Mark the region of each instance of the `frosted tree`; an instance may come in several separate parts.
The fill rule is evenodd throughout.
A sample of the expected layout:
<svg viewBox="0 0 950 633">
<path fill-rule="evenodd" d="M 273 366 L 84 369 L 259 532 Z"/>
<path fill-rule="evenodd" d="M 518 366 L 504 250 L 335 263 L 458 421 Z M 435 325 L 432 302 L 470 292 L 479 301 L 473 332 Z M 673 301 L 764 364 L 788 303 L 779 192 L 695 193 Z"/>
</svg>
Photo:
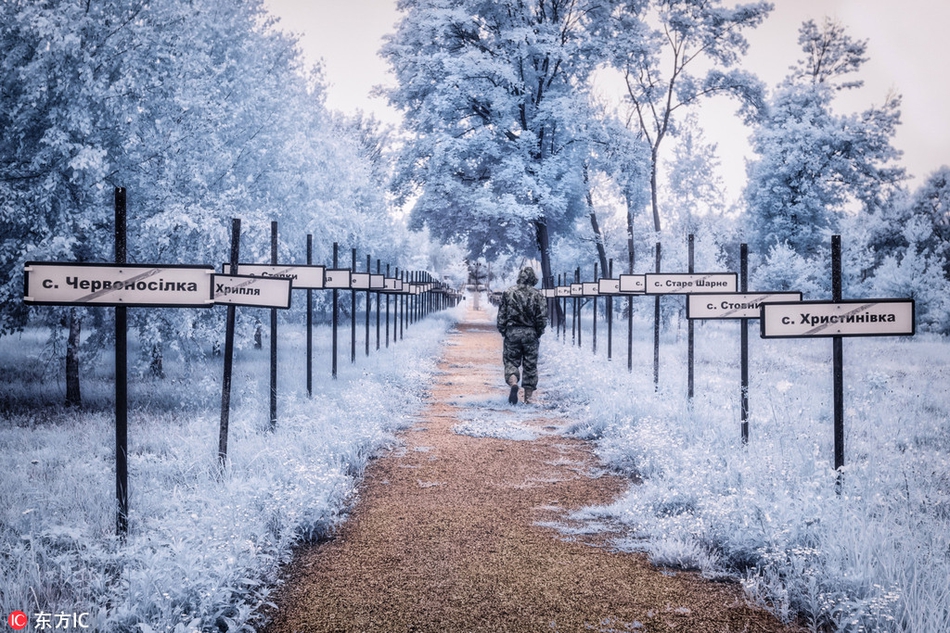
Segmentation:
<svg viewBox="0 0 950 633">
<path fill-rule="evenodd" d="M 811 20 L 801 26 L 799 41 L 805 54 L 770 99 L 766 116 L 751 138 L 753 148 L 759 157 L 748 167 L 749 179 L 745 194 L 748 211 L 749 242 L 753 250 L 763 253 L 778 244 L 787 243 L 791 250 L 805 258 L 814 255 L 837 228 L 840 215 L 849 209 L 868 213 L 884 204 L 889 195 L 904 177 L 903 170 L 892 162 L 901 154 L 890 144 L 899 121 L 900 97 L 890 94 L 881 106 L 871 108 L 859 114 L 841 115 L 835 113 L 832 106 L 836 92 L 860 86 L 862 82 L 850 78 L 865 61 L 866 42 L 852 40 L 838 23 L 826 20 L 821 29 Z"/>
<path fill-rule="evenodd" d="M 109 0 L 94 3 L 58 0 L 42 3 L 13 1 L 0 3 L 0 86 L 0 125 L 0 267 L 5 275 L 0 290 L 0 333 L 24 326 L 27 313 L 22 304 L 22 264 L 26 259 L 109 262 L 112 258 L 112 191 L 117 185 L 128 189 L 129 262 L 218 265 L 227 258 L 231 217 L 244 219 L 243 254 L 262 262 L 271 219 L 282 222 L 282 255 L 300 264 L 307 231 L 369 250 L 391 242 L 383 181 L 368 143 L 386 137 L 365 123 L 363 131 L 326 111 L 320 73 L 304 71 L 294 40 L 278 32 L 259 0 L 223 4 L 215 0 Z M 220 310 L 142 310 L 129 315 L 147 351 L 176 347 L 187 357 L 220 332 Z M 70 401 L 79 403 L 79 344 L 85 308 L 35 310 L 59 338 L 61 319 L 67 326 L 67 391 Z M 315 256 L 326 261 L 326 239 L 320 239 Z M 107 324 L 109 311 L 99 311 L 94 321 Z"/>
<path fill-rule="evenodd" d="M 939 261 L 946 278 L 950 280 L 950 167 L 942 166 L 930 175 L 914 195 L 911 210 L 913 215 L 924 219 L 931 228 L 930 237 L 925 246 Z"/>
<path fill-rule="evenodd" d="M 872 213 L 848 220 L 846 234 L 856 236 L 859 247 L 854 268 L 860 271 L 859 283 L 866 294 L 874 296 L 910 296 L 917 300 L 918 326 L 945 334 L 950 332 L 949 300 L 950 294 L 950 189 L 948 185 L 950 170 L 944 166 L 933 172 L 914 193 L 902 189 L 896 192 L 887 203 Z"/>
<path fill-rule="evenodd" d="M 714 95 L 730 95 L 739 98 L 741 112 L 748 118 L 755 115 L 763 100 L 760 82 L 751 74 L 735 67 L 748 48 L 743 32 L 760 24 L 772 9 L 771 3 L 759 2 L 727 8 L 718 0 L 653 0 L 634 3 L 623 3 L 615 14 L 612 64 L 623 73 L 626 83 L 626 97 L 630 107 L 628 125 L 646 141 L 650 152 L 650 202 L 654 231 L 659 232 L 662 227 L 658 185 L 658 173 L 661 151 L 667 137 L 675 133 L 677 114 Z"/>
<path fill-rule="evenodd" d="M 668 173 L 668 189 L 667 196 L 671 207 L 678 212 L 677 220 L 687 234 L 695 232 L 698 218 L 709 213 L 720 214 L 725 210 L 725 193 L 722 178 L 719 174 L 720 161 L 717 154 L 717 145 L 706 141 L 702 130 L 694 117 L 690 116 L 686 120 L 678 135 L 677 143 L 673 147 Z"/>
<path fill-rule="evenodd" d="M 107 261 L 111 256 L 111 208 L 103 203 L 111 196 L 110 180 L 140 115 L 133 101 L 125 97 L 129 84 L 138 81 L 141 74 L 129 72 L 129 59 L 141 59 L 142 51 L 136 46 L 145 5 L 120 0 L 94 3 L 62 2 L 37 3 L 12 1 L 0 4 L 0 44 L 3 50 L 0 63 L 2 138 L 0 142 L 0 222 L 2 229 L 3 300 L 0 304 L 0 332 L 22 327 L 26 314 L 21 302 L 23 261 L 28 258 L 73 261 Z M 73 308 L 43 311 L 52 325 L 61 321 L 67 324 L 66 367 L 66 404 L 79 404 L 79 346 L 85 309 Z"/>
<path fill-rule="evenodd" d="M 413 226 L 427 225 L 437 239 L 465 243 L 472 257 L 538 248 L 544 278 L 551 279 L 551 235 L 570 230 L 576 213 L 585 212 L 584 204 L 570 201 L 584 191 L 576 186 L 589 152 L 592 115 L 585 86 L 592 71 L 605 58 L 609 35 L 606 24 L 616 0 L 402 0 L 398 6 L 406 14 L 381 52 L 393 68 L 399 85 L 387 93 L 391 103 L 403 112 L 408 133 L 395 182 L 401 201 L 415 199 L 411 217 Z"/>
</svg>

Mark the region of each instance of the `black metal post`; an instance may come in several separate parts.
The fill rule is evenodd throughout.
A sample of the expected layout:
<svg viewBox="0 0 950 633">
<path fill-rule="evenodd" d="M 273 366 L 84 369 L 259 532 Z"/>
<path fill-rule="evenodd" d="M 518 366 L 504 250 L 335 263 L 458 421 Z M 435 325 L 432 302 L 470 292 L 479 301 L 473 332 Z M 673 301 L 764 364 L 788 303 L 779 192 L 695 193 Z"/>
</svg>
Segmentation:
<svg viewBox="0 0 950 633">
<path fill-rule="evenodd" d="M 331 375 L 335 380 L 338 375 L 338 314 L 339 292 L 335 287 L 332 291 L 332 351 L 331 355 L 332 361 L 332 368 Z M 338 243 L 334 241 L 333 248 L 333 269 L 338 269 Z"/>
<path fill-rule="evenodd" d="M 408 323 L 411 325 L 415 323 L 418 319 L 419 297 L 413 290 L 413 293 L 409 295 L 410 302 L 409 319 Z M 413 271 L 410 275 L 411 282 L 410 287 L 418 281 L 418 271 Z"/>
<path fill-rule="evenodd" d="M 400 311 L 401 291 L 393 297 L 393 343 L 398 342 L 400 325 Z M 398 281 L 402 282 L 402 273 L 397 266 L 395 269 L 395 274 L 394 278 Z"/>
<path fill-rule="evenodd" d="M 749 354 L 748 319 L 742 318 L 740 322 L 740 400 L 741 430 L 741 439 L 743 444 L 747 444 L 749 437 L 749 403 L 748 399 L 749 387 Z M 744 293 L 748 292 L 748 246 L 743 242 L 740 246 L 740 292 Z"/>
<path fill-rule="evenodd" d="M 313 352 L 312 338 L 313 316 L 313 293 L 312 289 L 307 289 L 307 310 L 306 325 L 307 331 L 306 338 L 307 342 L 306 369 L 306 379 L 308 398 L 312 398 L 312 382 L 313 374 L 312 370 Z M 313 238 L 312 234 L 308 234 L 306 244 L 306 261 L 308 266 L 312 265 L 313 261 Z"/>
<path fill-rule="evenodd" d="M 386 301 L 386 309 L 385 332 L 386 348 L 388 349 L 390 341 L 390 293 L 385 293 Z M 385 276 L 386 280 L 390 278 L 390 264 L 387 264 Z"/>
<path fill-rule="evenodd" d="M 563 327 L 563 320 L 566 315 L 562 315 L 556 322 L 556 338 L 560 340 Z M 561 298 L 557 296 L 557 289 L 555 292 L 555 301 L 557 305 L 556 313 L 560 313 Z M 560 274 L 559 274 L 556 281 L 555 288 L 559 288 L 562 284 L 561 280 L 562 278 Z"/>
<path fill-rule="evenodd" d="M 277 424 L 277 340 L 278 336 L 277 327 L 277 309 L 272 307 L 270 317 L 270 401 L 269 405 L 270 417 L 270 426 L 271 430 L 275 429 Z M 277 221 L 272 221 L 271 226 L 271 265 L 276 266 L 278 262 L 278 225 Z"/>
<path fill-rule="evenodd" d="M 613 297 L 609 295 L 605 298 L 607 318 L 607 349 L 608 347 L 607 355 L 608 361 L 612 360 L 612 333 Z M 610 259 L 608 263 L 608 279 L 613 279 L 613 259 Z"/>
<path fill-rule="evenodd" d="M 836 492 L 840 495 L 842 480 L 842 469 L 844 465 L 844 419 L 843 360 L 843 338 L 839 336 L 833 336 L 833 385 L 834 407 L 834 460 L 835 468 L 838 473 L 836 485 Z M 833 235 L 831 247 L 832 267 L 832 301 L 837 302 L 842 301 L 842 251 L 840 235 Z"/>
<path fill-rule="evenodd" d="M 627 300 L 628 319 L 627 328 L 627 362 L 628 372 L 632 372 L 632 356 L 633 316 L 633 297 L 628 295 Z M 632 250 L 629 256 L 628 272 L 632 275 L 634 268 L 634 255 Z"/>
<path fill-rule="evenodd" d="M 660 307 L 660 295 L 656 295 L 655 299 L 654 320 L 654 361 L 653 374 L 655 390 L 658 390 L 659 370 L 659 355 L 660 333 L 661 310 Z M 661 267 L 661 245 L 658 241 L 655 246 L 655 272 L 659 275 Z"/>
<path fill-rule="evenodd" d="M 691 405 L 694 395 L 694 321 L 688 318 L 687 322 L 688 354 L 687 393 L 689 402 Z M 694 258 L 694 234 L 688 234 L 688 273 L 695 273 Z"/>
<path fill-rule="evenodd" d="M 127 450 L 128 428 L 127 308 L 119 305 L 115 310 L 115 449 L 116 474 L 116 534 L 124 538 L 128 531 L 128 454 Z M 114 255 L 116 264 L 127 264 L 127 226 L 126 189 L 117 187 L 114 191 L 114 213 L 115 219 L 114 230 L 115 246 Z"/>
<path fill-rule="evenodd" d="M 376 350 L 379 351 L 381 344 L 380 340 L 381 338 L 381 303 L 382 295 L 380 291 L 376 291 Z M 380 259 L 377 259 L 377 275 L 381 275 L 381 263 Z"/>
<path fill-rule="evenodd" d="M 357 309 L 356 304 L 357 301 L 356 290 L 351 288 L 351 302 L 350 306 L 351 310 L 351 363 L 355 363 L 356 359 L 356 313 Z M 351 255 L 351 274 L 357 272 L 357 252 L 356 248 L 352 248 Z"/>
<path fill-rule="evenodd" d="M 235 330 L 235 307 L 232 303 L 227 306 L 226 321 L 226 335 L 224 355 L 224 367 L 219 435 L 219 464 L 222 470 L 226 467 L 227 458 L 228 436 L 231 384 L 233 371 L 234 344 Z M 238 269 L 241 222 L 238 218 L 232 220 L 230 260 L 230 274 L 236 274 Z"/>
<path fill-rule="evenodd" d="M 369 357 L 370 351 L 370 323 L 371 301 L 371 291 L 368 283 L 365 295 L 365 356 Z M 371 256 L 367 253 L 366 262 L 366 273 L 369 277 L 371 273 Z"/>
<path fill-rule="evenodd" d="M 575 298 L 575 309 L 577 324 L 577 344 L 579 348 L 582 347 L 582 314 L 583 298 L 582 294 L 580 298 Z M 581 283 L 580 267 L 575 270 L 575 283 Z"/>
<path fill-rule="evenodd" d="M 597 295 L 593 295 L 592 300 L 592 353 L 596 355 L 597 349 Z M 599 267 L 595 262 L 594 267 L 594 284 L 598 283 Z"/>
</svg>

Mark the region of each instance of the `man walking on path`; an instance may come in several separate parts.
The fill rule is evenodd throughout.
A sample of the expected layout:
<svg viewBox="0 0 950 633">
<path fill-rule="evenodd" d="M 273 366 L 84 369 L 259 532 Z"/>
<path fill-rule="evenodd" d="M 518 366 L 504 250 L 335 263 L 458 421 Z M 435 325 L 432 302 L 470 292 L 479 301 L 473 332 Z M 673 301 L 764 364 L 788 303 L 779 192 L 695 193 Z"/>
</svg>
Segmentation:
<svg viewBox="0 0 950 633">
<path fill-rule="evenodd" d="M 524 402 L 529 403 L 537 386 L 538 378 L 537 369 L 539 346 L 539 339 L 546 327 L 546 303 L 541 293 L 532 287 L 539 281 L 533 269 L 529 265 L 520 271 L 516 285 L 509 288 L 503 294 L 497 315 L 497 328 L 504 338 L 503 359 L 506 382 L 511 388 L 509 399 L 510 404 L 516 404 L 518 400 L 518 392 L 519 372 L 521 375 L 521 385 L 524 389 Z"/>
</svg>

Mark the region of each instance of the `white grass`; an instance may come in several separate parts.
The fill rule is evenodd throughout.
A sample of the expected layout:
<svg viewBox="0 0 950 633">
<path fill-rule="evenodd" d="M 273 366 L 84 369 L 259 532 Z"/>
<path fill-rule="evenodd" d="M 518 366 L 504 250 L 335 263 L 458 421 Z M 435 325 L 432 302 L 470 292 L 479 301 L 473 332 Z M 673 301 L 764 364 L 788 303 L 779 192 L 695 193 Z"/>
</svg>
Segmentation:
<svg viewBox="0 0 950 633">
<path fill-rule="evenodd" d="M 836 494 L 833 456 L 831 340 L 761 340 L 751 327 L 751 438 L 747 447 L 740 444 L 738 323 L 710 323 L 696 325 L 695 394 L 692 408 L 686 403 L 686 332 L 663 335 L 659 388 L 653 389 L 652 326 L 637 325 L 633 373 L 626 371 L 626 340 L 617 343 L 610 364 L 603 348 L 593 357 L 587 337 L 583 350 L 550 338 L 542 343 L 542 385 L 546 398 L 577 420 L 573 433 L 596 441 L 601 458 L 633 479 L 628 495 L 608 507 L 590 508 L 574 517 L 624 526 L 625 536 L 614 541 L 617 548 L 646 551 L 657 565 L 700 570 L 709 576 L 729 575 L 741 580 L 752 598 L 766 604 L 787 621 L 798 618 L 812 630 L 942 632 L 950 627 L 950 342 L 924 334 L 912 339 L 845 339 L 845 465 L 841 495 Z"/>
<path fill-rule="evenodd" d="M 533 416 L 575 421 L 568 432 L 594 440 L 603 459 L 632 478 L 629 493 L 608 507 L 589 508 L 575 516 L 611 533 L 616 548 L 646 551 L 656 564 L 741 580 L 750 595 L 787 620 L 798 618 L 812 630 L 942 632 L 950 627 L 950 342 L 922 335 L 912 339 L 851 339 L 845 341 L 846 467 L 840 496 L 832 466 L 831 342 L 826 340 L 764 341 L 751 335 L 751 442 L 743 447 L 739 432 L 738 324 L 708 323 L 696 326 L 696 398 L 687 405 L 685 333 L 677 328 L 662 335 L 659 390 L 653 391 L 651 325 L 636 321 L 633 373 L 626 372 L 625 322 L 615 324 L 614 361 L 606 362 L 606 329 L 600 324 L 597 356 L 587 329 L 582 350 L 556 339 L 552 329 L 542 340 L 539 406 L 511 407 L 504 386 L 486 396 L 460 399 L 462 420 L 455 432 L 526 439 Z M 62 409 L 60 380 L 36 333 L 0 339 L 0 412 L 0 612 L 89 612 L 94 629 L 105 631 L 253 630 L 293 543 L 323 538 L 344 513 L 365 463 L 413 418 L 435 369 L 433 361 L 453 314 L 428 319 L 407 330 L 406 339 L 365 359 L 360 342 L 356 364 L 350 364 L 347 332 L 341 333 L 340 378 L 329 381 L 328 332 L 318 330 L 313 400 L 304 395 L 302 331 L 281 329 L 280 407 L 277 431 L 268 431 L 266 351 L 241 351 L 234 381 L 229 467 L 222 478 L 216 468 L 221 359 L 179 371 L 166 361 L 167 380 L 133 380 L 130 421 L 131 534 L 125 544 L 114 538 L 113 437 L 108 358 L 83 374 L 91 406 L 79 412 Z"/>
<path fill-rule="evenodd" d="M 30 377 L 7 385 L 0 434 L 0 613 L 23 610 L 32 618 L 38 613 L 90 613 L 88 623 L 97 631 L 252 631 L 294 543 L 324 538 L 345 513 L 355 485 L 367 463 L 378 450 L 395 442 L 393 432 L 408 425 L 423 401 L 445 331 L 459 316 L 455 310 L 413 324 L 403 340 L 365 358 L 361 332 L 356 364 L 350 364 L 347 328 L 340 331 L 339 380 L 330 380 L 328 329 L 320 328 L 316 334 L 314 395 L 308 400 L 305 389 L 303 331 L 286 325 L 280 331 L 278 428 L 268 430 L 268 351 L 243 350 L 236 359 L 227 470 L 219 474 L 217 455 L 220 408 L 221 359 L 213 359 L 179 372 L 166 361 L 167 380 L 134 380 L 130 387 L 129 444 L 130 533 L 125 543 L 115 537 L 113 413 L 98 402 L 81 411 L 61 409 L 59 393 L 28 411 L 25 406 L 44 389 L 58 390 L 54 373 L 42 371 L 42 338 L 35 334 L 0 338 L 0 362 L 6 375 Z M 84 387 L 91 393 L 109 393 L 111 370 L 106 359 L 86 373 Z"/>
</svg>

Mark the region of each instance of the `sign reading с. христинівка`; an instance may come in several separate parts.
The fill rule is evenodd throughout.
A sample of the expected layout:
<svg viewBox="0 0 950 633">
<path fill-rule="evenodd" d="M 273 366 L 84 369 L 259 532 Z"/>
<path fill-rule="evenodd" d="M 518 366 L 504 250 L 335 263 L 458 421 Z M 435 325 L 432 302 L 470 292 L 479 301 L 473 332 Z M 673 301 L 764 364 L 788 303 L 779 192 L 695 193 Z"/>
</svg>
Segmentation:
<svg viewBox="0 0 950 633">
<path fill-rule="evenodd" d="M 760 325 L 762 338 L 861 336 L 890 335 L 915 335 L 915 305 L 912 299 L 864 299 L 832 302 L 813 301 L 794 303 L 762 303 Z"/>
<path fill-rule="evenodd" d="M 185 266 L 120 264 L 26 262 L 25 269 L 24 302 L 29 304 L 48 305 L 90 305 L 140 307 L 149 306 L 187 307 L 209 307 L 213 305 L 213 266 Z"/>
</svg>

